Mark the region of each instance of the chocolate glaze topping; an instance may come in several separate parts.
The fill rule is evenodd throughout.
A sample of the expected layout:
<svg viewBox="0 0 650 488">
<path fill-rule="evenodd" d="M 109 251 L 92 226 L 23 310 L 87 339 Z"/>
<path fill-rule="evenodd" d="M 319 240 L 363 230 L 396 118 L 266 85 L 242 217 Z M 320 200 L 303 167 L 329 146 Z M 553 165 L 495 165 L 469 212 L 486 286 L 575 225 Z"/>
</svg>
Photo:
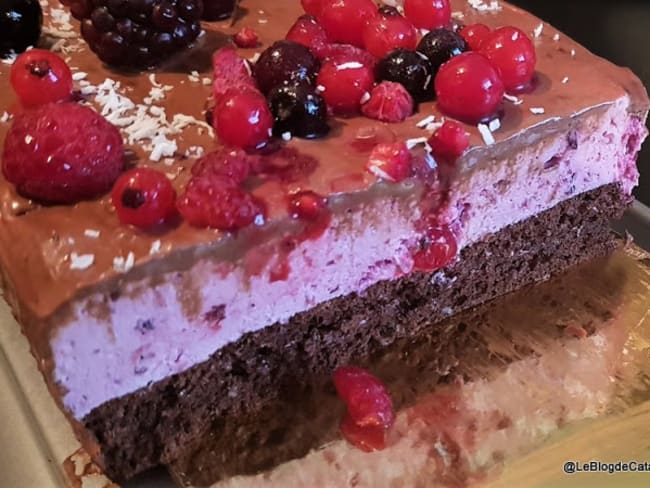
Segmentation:
<svg viewBox="0 0 650 488">
<path fill-rule="evenodd" d="M 285 197 L 287 190 L 308 189 L 329 197 L 335 211 L 338 202 L 357 204 L 390 192 L 408 198 L 418 191 L 418 185 L 381 185 L 363 169 L 373 142 L 366 144 L 368 150 L 360 149 L 359 138 L 379 142 L 428 136 L 416 124 L 429 115 L 441 116 L 432 102 L 420 105 L 419 112 L 400 124 L 386 125 L 363 117 L 332 120 L 332 131 L 328 137 L 314 141 L 293 139 L 286 145 L 318 161 L 314 168 L 292 183 L 267 182 L 254 190 L 270 208 L 268 225 L 243 232 L 236 236 L 218 231 L 195 229 L 181 223 L 152 235 L 120 224 L 107 197 L 71 206 L 42 206 L 28 201 L 16 194 L 12 186 L 0 177 L 0 261 L 6 297 L 25 326 L 49 317 L 68 301 L 99 286 L 116 289 L 120 282 L 164 271 L 187 269 L 198 256 L 211 255 L 216 259 L 235 260 L 248 247 L 271 234 L 295 231 L 296 225 L 287 215 Z M 500 128 L 494 135 L 498 144 L 487 148 L 475 127 L 469 127 L 472 149 L 465 158 L 462 174 L 470 170 L 477 159 L 473 155 L 499 151 L 516 151 L 531 133 L 546 134 L 576 113 L 611 102 L 627 95 L 631 100 L 630 111 L 642 113 L 650 107 L 645 89 L 632 73 L 595 56 L 545 23 L 541 35 L 535 39 L 538 61 L 535 91 L 521 95 L 522 105 L 504 101 Z M 157 105 L 164 106 L 169 120 L 178 112 L 205 121 L 205 105 L 211 90 L 200 78 L 211 77 L 210 54 L 229 42 L 229 36 L 244 26 L 251 26 L 260 34 L 261 48 L 241 50 L 246 57 L 251 57 L 284 36 L 297 17 L 303 13 L 298 0 L 277 2 L 243 0 L 243 13 L 232 27 L 230 21 L 206 24 L 206 36 L 189 57 L 155 74 L 158 83 L 173 87 Z M 131 99 L 139 103 L 148 95 L 152 85 L 148 74 L 124 74 L 108 69 L 82 44 L 82 50 L 69 54 L 69 64 L 78 71 L 87 73 L 87 80 L 97 86 L 107 78 L 120 81 Z M 454 12 L 462 12 L 465 24 L 481 22 L 492 26 L 515 25 L 531 35 L 541 20 L 501 1 L 501 11 L 479 12 L 464 0 L 452 0 Z M 148 153 L 136 145 L 130 145 L 140 164 L 151 165 L 177 176 L 173 183 L 180 191 L 187 180 L 192 159 L 177 157 L 172 161 L 155 163 L 148 161 Z M 208 153 L 219 143 L 204 131 L 200 133 L 194 125 L 175 136 L 180 156 L 191 146 L 202 146 Z M 9 83 L 10 65 L 0 63 L 0 112 L 11 112 L 17 105 Z M 85 270 L 71 270 L 71 253 L 94 255 L 94 263 Z M 125 273 L 114 269 L 115 257 L 127 258 L 132 253 L 136 265 Z M 0 123 L 0 142 L 4 140 L 11 123 Z M 199 81 L 192 81 L 188 76 L 194 69 L 200 73 Z M 530 113 L 531 107 L 544 107 L 544 115 Z M 160 252 L 151 253 L 152 246 L 156 247 L 160 240 Z M 53 7 L 60 8 L 56 1 L 50 0 Z"/>
</svg>

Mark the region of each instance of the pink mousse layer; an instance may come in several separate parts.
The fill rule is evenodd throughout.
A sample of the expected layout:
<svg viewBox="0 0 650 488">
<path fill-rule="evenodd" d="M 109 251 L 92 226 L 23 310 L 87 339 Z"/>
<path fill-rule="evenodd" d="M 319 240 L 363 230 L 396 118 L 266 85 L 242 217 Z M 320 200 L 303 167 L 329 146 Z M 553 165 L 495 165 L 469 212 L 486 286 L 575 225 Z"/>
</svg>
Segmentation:
<svg viewBox="0 0 650 488">
<path fill-rule="evenodd" d="M 60 328 L 51 341 L 54 363 L 54 380 L 63 388 L 63 404 L 78 420 L 106 401 L 125 395 L 206 360 L 217 350 L 245 334 L 277 322 L 286 323 L 290 317 L 333 298 L 364 290 L 377 282 L 401 276 L 411 271 L 410 245 L 419 237 L 413 223 L 420 217 L 419 204 L 415 199 L 385 198 L 362 205 L 353 213 L 335 213 L 330 228 L 317 240 L 303 242 L 288 257 L 290 272 L 286 280 L 271 282 L 268 275 L 275 264 L 272 260 L 259 276 L 250 276 L 242 266 L 201 260 L 189 272 L 168 274 L 162 284 L 145 288 L 142 283 L 127 284 L 120 298 L 110 304 L 110 322 L 89 312 L 91 303 L 101 298 L 92 296 L 76 304 L 76 318 Z M 627 113 L 628 99 L 624 98 L 597 114 L 581 118 L 580 124 L 571 133 L 559 132 L 528 146 L 513 158 L 480 163 L 469 158 L 470 168 L 451 191 L 452 210 L 449 218 L 458 218 L 462 226 L 460 242 L 463 248 L 509 225 L 526 219 L 567 199 L 609 183 L 619 182 L 626 193 L 637 183 L 635 156 L 646 134 L 642 122 Z M 188 314 L 184 296 L 188 288 L 198 295 L 199 313 Z"/>
</svg>

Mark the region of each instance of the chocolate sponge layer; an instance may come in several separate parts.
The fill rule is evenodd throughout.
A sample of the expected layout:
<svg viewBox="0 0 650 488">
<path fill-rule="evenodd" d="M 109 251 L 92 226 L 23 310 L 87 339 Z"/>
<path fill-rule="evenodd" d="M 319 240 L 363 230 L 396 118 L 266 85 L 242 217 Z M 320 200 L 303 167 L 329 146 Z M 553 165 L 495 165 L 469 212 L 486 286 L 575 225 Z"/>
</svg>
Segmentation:
<svg viewBox="0 0 650 488">
<path fill-rule="evenodd" d="M 342 412 L 329 384 L 332 370 L 344 364 L 373 365 L 402 341 L 423 338 L 429 358 L 426 363 L 441 381 L 456 374 L 461 363 L 467 359 L 465 344 L 472 324 L 454 325 L 450 317 L 534 282 L 543 281 L 577 263 L 610 253 L 621 243 L 609 229 L 610 220 L 620 217 L 631 201 L 616 185 L 608 185 L 568 200 L 539 215 L 509 227 L 462 251 L 459 261 L 446 269 L 432 273 L 416 273 L 397 280 L 378 283 L 361 295 L 353 294 L 326 302 L 293 317 L 287 324 L 275 324 L 248 335 L 216 352 L 208 361 L 129 395 L 110 401 L 93 410 L 84 420 L 85 427 L 94 435 L 102 452 L 98 461 L 113 479 L 120 480 L 159 464 L 174 464 L 178 471 L 195 473 L 193 482 L 207 483 L 229 475 L 254 472 L 302 455 L 335 436 Z M 417 392 L 415 385 L 411 394 L 406 393 L 396 400 L 397 405 L 408 403 Z"/>
</svg>

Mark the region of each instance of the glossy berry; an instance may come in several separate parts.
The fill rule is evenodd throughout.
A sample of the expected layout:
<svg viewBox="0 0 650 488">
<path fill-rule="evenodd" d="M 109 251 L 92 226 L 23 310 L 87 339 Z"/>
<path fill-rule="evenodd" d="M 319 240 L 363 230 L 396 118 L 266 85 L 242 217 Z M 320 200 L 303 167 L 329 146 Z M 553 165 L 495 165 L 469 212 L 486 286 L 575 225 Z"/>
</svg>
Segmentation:
<svg viewBox="0 0 650 488">
<path fill-rule="evenodd" d="M 411 51 L 403 49 L 397 49 L 386 56 L 377 64 L 377 75 L 380 80 L 390 81 L 399 83 L 403 85 L 417 103 L 432 99 L 433 97 L 433 75 L 431 65 L 428 59 L 422 54 L 415 51 Z"/>
<path fill-rule="evenodd" d="M 305 84 L 310 85 L 314 83 L 318 67 L 318 62 L 307 47 L 291 41 L 283 40 L 276 42 L 262 53 L 253 70 L 253 74 L 261 91 L 266 94 L 275 87 L 287 84 Z"/>
<path fill-rule="evenodd" d="M 381 143 L 376 145 L 373 149 L 369 157 L 366 167 L 367 171 L 384 180 L 396 183 L 402 181 L 411 175 L 411 160 L 409 151 L 405 143 L 400 142 L 394 143 Z"/>
<path fill-rule="evenodd" d="M 290 196 L 289 201 L 288 208 L 290 215 L 294 218 L 313 222 L 319 219 L 324 215 L 329 213 L 326 199 L 322 196 L 312 191 L 305 190 L 296 193 Z"/>
<path fill-rule="evenodd" d="M 411 115 L 414 111 L 414 103 L 413 99 L 407 90 L 399 83 L 384 81 L 373 88 L 370 98 L 361 108 L 363 114 L 367 117 L 385 122 L 394 123 L 401 122 Z"/>
<path fill-rule="evenodd" d="M 363 38 L 364 27 L 367 22 L 378 15 L 377 8 L 372 0 L 323 0 L 320 14 L 317 17 L 328 35 L 329 41 L 348 44 L 363 48 L 364 43 Z"/>
<path fill-rule="evenodd" d="M 324 62 L 318 75 L 317 84 L 319 90 L 323 90 L 321 94 L 327 103 L 335 112 L 345 115 L 359 113 L 362 99 L 371 90 L 374 82 L 374 75 L 372 67 L 364 64 L 360 61 L 332 58 Z"/>
<path fill-rule="evenodd" d="M 395 418 L 392 401 L 389 392 L 383 383 L 369 372 L 360 368 L 352 367 L 340 367 L 334 373 L 334 384 L 338 395 L 345 404 L 347 409 L 347 414 L 341 425 L 341 430 L 346 439 L 356 446 L 367 451 L 382 449 L 385 444 L 385 434 L 393 425 Z"/>
<path fill-rule="evenodd" d="M 467 50 L 467 45 L 463 37 L 452 30 L 440 28 L 441 29 L 435 29 L 425 35 L 417 46 L 417 50 L 428 58 L 435 74 L 439 70 L 440 66 L 455 56 L 461 54 Z"/>
<path fill-rule="evenodd" d="M 314 16 L 318 16 L 322 10 L 322 6 L 323 0 L 301 0 L 301 4 L 305 12 L 309 15 Z"/>
<path fill-rule="evenodd" d="M 482 43 L 490 33 L 491 31 L 489 27 L 480 23 L 465 26 L 459 31 L 460 35 L 464 38 L 470 50 L 477 51 L 480 49 Z"/>
<path fill-rule="evenodd" d="M 414 266 L 414 270 L 428 272 L 434 271 L 442 268 L 453 262 L 458 251 L 458 246 L 456 237 L 452 230 L 447 226 L 441 225 L 436 225 L 428 228 L 426 231 L 413 255 Z"/>
<path fill-rule="evenodd" d="M 352 62 L 358 62 L 374 70 L 377 63 L 377 59 L 364 49 L 347 44 L 327 44 L 322 50 L 320 54 L 320 59 L 333 60 L 341 63 Z"/>
<path fill-rule="evenodd" d="M 241 48 L 253 48 L 257 46 L 259 42 L 259 36 L 256 31 L 248 27 L 244 27 L 233 36 L 233 40 L 236 45 Z"/>
<path fill-rule="evenodd" d="M 480 54 L 473 52 L 468 52 L 453 58 L 441 67 L 435 80 L 435 89 L 439 108 L 444 114 L 470 124 L 474 124 L 484 120 L 495 114 L 501 104 L 504 94 L 504 86 L 498 72 L 486 58 Z"/>
<path fill-rule="evenodd" d="M 119 219 L 121 223 L 147 229 L 163 223 L 175 214 L 175 207 L 176 193 L 170 181 L 164 173 L 148 168 L 135 168 L 124 173 L 117 179 L 112 191 L 112 201 Z"/>
<path fill-rule="evenodd" d="M 319 23 L 316 18 L 310 15 L 303 15 L 297 19 L 286 35 L 286 40 L 295 42 L 305 46 L 310 49 L 316 58 L 322 58 L 322 51 L 328 43 L 327 35 L 325 31 Z"/>
<path fill-rule="evenodd" d="M 457 159 L 465 152 L 469 145 L 469 135 L 461 125 L 453 121 L 446 121 L 441 127 L 436 130 L 428 142 L 431 147 L 434 158 L 439 162 L 452 163 Z"/>
<path fill-rule="evenodd" d="M 147 69 L 159 65 L 164 61 L 188 48 L 197 38 L 201 32 L 200 19 L 203 12 L 203 0 L 62 0 L 63 4 L 68 5 L 75 17 L 81 20 L 81 34 L 91 49 L 101 60 L 110 65 L 135 69 Z"/>
<path fill-rule="evenodd" d="M 123 170 L 124 160 L 122 138 L 118 130 L 93 110 L 75 103 L 60 103 L 45 105 L 16 115 L 5 141 L 3 155 L 3 172 L 6 179 L 15 185 L 19 193 L 38 200 L 53 203 L 72 203 L 96 197 L 108 191 Z"/>
<path fill-rule="evenodd" d="M 296 137 L 311 139 L 323 137 L 328 134 L 330 129 L 327 123 L 327 107 L 324 100 L 313 88 L 303 85 L 285 85 L 274 88 L 268 95 L 269 106 L 274 117 L 274 124 L 273 131 L 276 136 L 281 136 L 287 132 Z"/>
<path fill-rule="evenodd" d="M 417 44 L 417 32 L 411 21 L 401 16 L 395 8 L 389 7 L 385 7 L 379 10 L 379 15 L 369 20 L 365 26 L 363 32 L 363 39 L 365 48 L 373 55 L 378 58 L 381 58 L 396 48 L 401 48 L 413 50 Z"/>
<path fill-rule="evenodd" d="M 31 46 L 35 46 L 41 34 L 42 18 L 42 10 L 38 0 L 0 0 L 0 59 L 12 53 L 21 53 Z"/>
<path fill-rule="evenodd" d="M 532 80 L 534 74 L 536 62 L 536 54 L 534 45 L 524 32 L 514 27 L 502 27 L 493 31 L 490 35 L 486 37 L 481 46 L 480 51 L 499 71 L 504 84 L 507 91 L 512 92 L 526 87 Z"/>
<path fill-rule="evenodd" d="M 26 107 L 34 107 L 50 103 L 64 101 L 70 99 L 73 87 L 73 83 L 71 71 L 63 59 L 54 53 L 45 50 L 33 49 L 20 55 L 15 61 L 11 69 L 11 84 L 22 105 Z"/>
<path fill-rule="evenodd" d="M 193 175 L 177 203 L 178 210 L 183 218 L 191 225 L 197 227 L 208 227 L 226 231 L 233 231 L 244 228 L 252 224 L 257 218 L 265 216 L 265 206 L 261 201 L 243 189 L 231 178 L 227 176 L 210 172 L 206 172 L 197 175 Z"/>
<path fill-rule="evenodd" d="M 227 46 L 216 51 L 212 56 L 213 72 L 213 94 L 214 98 L 217 103 L 224 93 L 235 86 L 243 87 L 253 89 L 257 89 L 257 84 L 252 76 L 247 60 L 240 56 L 237 51 L 233 46 Z"/>
<path fill-rule="evenodd" d="M 449 0 L 404 0 L 404 12 L 406 17 L 411 20 L 417 28 L 432 30 L 437 28 L 448 27 L 451 22 L 451 6 Z"/>
<path fill-rule="evenodd" d="M 251 89 L 232 88 L 224 93 L 216 106 L 213 116 L 213 123 L 217 134 L 224 144 L 244 148 L 254 148 L 264 146 L 272 134 L 273 116 L 263 95 L 256 91 Z"/>
</svg>

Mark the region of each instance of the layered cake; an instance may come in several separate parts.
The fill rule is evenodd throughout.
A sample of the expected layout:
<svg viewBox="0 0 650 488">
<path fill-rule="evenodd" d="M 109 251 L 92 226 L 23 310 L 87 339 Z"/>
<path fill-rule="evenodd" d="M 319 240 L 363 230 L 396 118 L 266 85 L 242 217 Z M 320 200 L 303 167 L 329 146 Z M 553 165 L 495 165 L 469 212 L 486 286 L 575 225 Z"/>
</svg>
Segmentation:
<svg viewBox="0 0 650 488">
<path fill-rule="evenodd" d="M 17 56 L 9 53 L 0 68 L 0 138 L 3 142 L 0 257 L 4 295 L 28 339 L 49 388 L 95 461 L 114 479 L 127 478 L 150 467 L 179 460 L 218 424 L 236 456 L 275 434 L 264 412 L 287 392 L 330 382 L 336 368 L 363 363 L 395 342 L 436 327 L 444 319 L 615 249 L 619 245 L 608 224 L 628 207 L 637 178 L 636 156 L 646 135 L 645 122 L 650 103 L 642 84 L 630 71 L 600 59 L 535 17 L 501 1 L 396 1 L 380 9 L 370 0 L 264 2 L 243 0 L 227 20 L 199 23 L 203 3 L 197 0 L 65 0 L 65 6 L 43 1 L 44 25 L 38 48 Z M 30 45 L 39 8 L 32 1 L 6 8 L 35 10 L 11 18 L 25 20 L 8 44 L 16 52 Z M 441 372 L 463 360 L 442 347 L 438 361 Z M 205 0 L 206 11 L 219 8 Z"/>
</svg>

